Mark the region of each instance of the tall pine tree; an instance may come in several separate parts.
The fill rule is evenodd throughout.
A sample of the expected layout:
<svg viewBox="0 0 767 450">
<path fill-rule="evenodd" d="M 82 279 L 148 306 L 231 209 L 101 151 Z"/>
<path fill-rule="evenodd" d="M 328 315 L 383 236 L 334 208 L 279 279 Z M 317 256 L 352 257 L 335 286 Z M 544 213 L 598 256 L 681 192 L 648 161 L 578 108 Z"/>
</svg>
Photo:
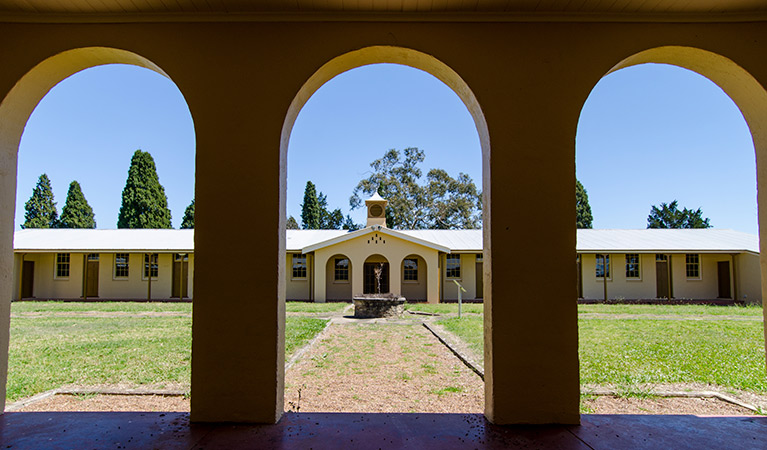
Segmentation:
<svg viewBox="0 0 767 450">
<path fill-rule="evenodd" d="M 591 229 L 592 227 L 593 217 L 589 203 L 587 191 L 580 182 L 581 181 L 576 180 L 576 227 L 579 229 Z"/>
<path fill-rule="evenodd" d="M 117 228 L 171 228 L 171 216 L 164 188 L 159 181 L 154 160 L 148 152 L 137 150 L 132 157 L 125 188 L 122 193 L 122 201 L 117 224 Z"/>
<path fill-rule="evenodd" d="M 58 228 L 96 228 L 96 222 L 94 218 L 94 213 L 91 207 L 88 203 L 82 192 L 80 184 L 76 181 L 72 181 L 69 187 L 64 207 L 62 209 L 62 214 L 58 222 Z"/>
<path fill-rule="evenodd" d="M 184 216 L 180 228 L 185 229 L 194 229 L 195 215 L 195 200 L 193 199 L 191 203 L 185 210 Z"/>
<path fill-rule="evenodd" d="M 20 226 L 23 228 L 51 228 L 56 227 L 58 216 L 50 181 L 47 174 L 43 173 L 39 178 L 37 184 L 33 190 L 32 195 L 25 205 L 25 222 Z"/>
<path fill-rule="evenodd" d="M 301 216 L 303 229 L 319 229 L 321 224 L 321 209 L 315 186 L 311 181 L 307 181 L 302 206 L 302 211 Z"/>
</svg>

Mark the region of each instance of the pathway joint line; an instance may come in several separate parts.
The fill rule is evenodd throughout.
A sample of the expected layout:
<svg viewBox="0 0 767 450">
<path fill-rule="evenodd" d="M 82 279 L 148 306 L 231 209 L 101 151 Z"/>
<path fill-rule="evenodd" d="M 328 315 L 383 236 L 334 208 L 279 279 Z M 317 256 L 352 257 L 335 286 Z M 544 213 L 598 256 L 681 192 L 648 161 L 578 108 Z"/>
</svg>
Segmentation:
<svg viewBox="0 0 767 450">
<path fill-rule="evenodd" d="M 318 340 L 325 335 L 328 329 L 333 322 L 333 319 L 329 319 L 326 323 L 325 327 L 313 338 L 309 342 L 299 349 L 293 353 L 289 360 L 285 364 L 285 371 L 289 370 Z"/>
<path fill-rule="evenodd" d="M 455 348 L 432 327 L 426 322 L 422 322 L 423 326 L 429 330 L 440 342 L 444 345 L 460 360 L 471 370 L 475 373 L 484 381 L 484 371 L 480 368 L 476 366 L 467 356 L 463 355 L 460 351 Z"/>
</svg>

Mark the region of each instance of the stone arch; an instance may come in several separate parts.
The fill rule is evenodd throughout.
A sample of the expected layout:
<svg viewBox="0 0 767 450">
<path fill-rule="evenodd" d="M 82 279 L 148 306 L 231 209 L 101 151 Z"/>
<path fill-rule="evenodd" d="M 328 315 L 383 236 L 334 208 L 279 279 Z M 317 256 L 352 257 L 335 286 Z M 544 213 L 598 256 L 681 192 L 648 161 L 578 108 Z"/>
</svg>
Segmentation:
<svg viewBox="0 0 767 450">
<path fill-rule="evenodd" d="M 351 259 L 347 255 L 341 254 L 336 254 L 327 259 L 326 265 L 326 275 L 325 279 L 326 287 L 326 300 L 346 300 L 351 301 L 353 296 L 352 287 L 353 266 Z M 337 268 L 337 262 L 339 263 Z M 344 272 L 344 266 L 346 269 Z"/>
<path fill-rule="evenodd" d="M 760 247 L 762 299 L 767 291 L 767 233 L 763 230 L 767 230 L 767 90 L 743 67 L 734 61 L 720 54 L 699 48 L 686 46 L 660 46 L 638 52 L 623 59 L 609 70 L 603 76 L 624 68 L 641 64 L 650 63 L 674 65 L 697 73 L 709 79 L 723 90 L 733 101 L 741 112 L 750 130 L 755 151 L 756 163 L 757 198 Z M 767 310 L 765 310 L 765 339 L 767 345 Z"/>
<path fill-rule="evenodd" d="M 126 64 L 147 68 L 169 78 L 168 74 L 147 58 L 128 50 L 104 47 L 82 47 L 64 51 L 42 60 L 19 79 L 0 103 L 0 211 L 15 211 L 15 199 L 18 149 L 25 126 L 31 114 L 42 98 L 57 84 L 71 75 L 92 67 L 110 64 Z M 3 214 L 0 220 L 0 279 L 4 291 L 0 300 L 0 342 L 9 342 L 9 326 L 13 265 L 13 243 L 14 214 Z M 4 405 L 8 366 L 7 351 L 0 353 L 0 405 Z"/>
<path fill-rule="evenodd" d="M 401 278 L 401 295 L 409 301 L 427 301 L 428 289 L 427 262 L 423 257 L 417 254 L 410 254 L 402 259 L 399 265 L 400 269 L 399 275 Z M 415 267 L 409 264 L 405 265 L 411 261 L 415 261 Z"/>
</svg>

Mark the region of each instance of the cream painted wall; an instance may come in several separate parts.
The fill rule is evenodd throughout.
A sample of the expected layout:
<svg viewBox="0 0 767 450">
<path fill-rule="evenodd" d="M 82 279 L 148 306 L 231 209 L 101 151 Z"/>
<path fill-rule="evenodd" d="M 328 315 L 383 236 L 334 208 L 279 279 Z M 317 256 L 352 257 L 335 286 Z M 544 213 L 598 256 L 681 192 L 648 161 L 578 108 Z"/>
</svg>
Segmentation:
<svg viewBox="0 0 767 450">
<path fill-rule="evenodd" d="M 417 260 L 417 281 L 408 281 L 404 279 L 404 258 L 401 264 L 400 270 L 401 284 L 401 294 L 409 301 L 426 301 L 427 297 L 427 267 L 423 258 L 417 255 L 409 255 L 405 258 L 413 258 Z"/>
<path fill-rule="evenodd" d="M 416 253 L 421 257 L 425 265 L 425 271 L 428 279 L 438 280 L 438 252 L 433 249 L 383 233 L 369 233 L 325 248 L 318 249 L 314 252 L 316 276 L 315 283 L 315 301 L 322 302 L 328 298 L 324 281 L 320 284 L 319 280 L 326 280 L 326 273 L 328 260 L 338 254 L 346 255 L 350 260 L 353 270 L 351 276 L 351 289 L 352 295 L 362 294 L 363 290 L 363 272 L 362 268 L 366 260 L 372 255 L 381 255 L 390 263 L 390 292 L 402 295 L 401 272 L 403 258 Z M 427 283 L 427 301 L 437 303 L 439 298 L 438 283 Z"/>
<path fill-rule="evenodd" d="M 733 265 L 731 254 L 700 254 L 701 275 L 700 279 L 687 279 L 686 274 L 686 254 L 672 254 L 671 259 L 672 269 L 673 297 L 680 299 L 716 299 L 718 295 L 718 261 L 730 261 L 730 272 L 733 286 L 738 282 L 738 294 L 741 300 L 743 293 L 754 299 L 761 299 L 761 281 L 758 255 L 740 254 L 736 256 L 737 272 L 736 270 L 737 282 L 732 276 Z M 608 299 L 651 299 L 657 296 L 655 254 L 640 254 L 640 280 L 627 279 L 625 275 L 625 254 L 611 254 L 611 278 L 607 278 Z M 581 254 L 584 299 L 604 299 L 603 280 L 596 277 L 596 254 Z"/>
<path fill-rule="evenodd" d="M 326 277 L 325 281 L 326 289 L 326 299 L 333 300 L 352 300 L 352 280 L 354 269 L 352 266 L 351 261 L 349 261 L 349 279 L 345 281 L 335 281 L 335 258 L 348 258 L 346 255 L 338 254 L 328 258 L 326 265 Z"/>
<path fill-rule="evenodd" d="M 458 300 L 458 288 L 452 280 L 458 281 L 466 290 L 463 294 L 462 299 L 476 299 L 476 272 L 476 253 L 467 253 L 461 254 L 461 277 L 453 279 L 446 276 L 446 263 L 447 255 L 443 253 L 440 256 L 443 295 L 441 296 L 445 300 Z"/>
<path fill-rule="evenodd" d="M 314 275 L 313 258 L 311 254 L 307 255 L 307 274 L 306 278 L 293 278 L 292 273 L 292 263 L 293 253 L 288 253 L 286 257 L 285 271 L 286 281 L 286 300 L 311 300 L 311 280 Z"/>
<path fill-rule="evenodd" d="M 65 278 L 55 278 L 56 253 L 28 253 L 24 255 L 24 261 L 35 261 L 33 296 L 39 299 L 77 299 L 82 297 L 83 271 L 83 253 L 70 253 L 70 276 Z M 129 254 L 129 276 L 125 278 L 114 278 L 114 253 L 101 253 L 99 257 L 99 280 L 98 299 L 124 299 L 146 300 L 148 293 L 147 281 L 143 276 L 143 254 Z M 172 290 L 172 275 L 173 254 L 158 254 L 158 277 L 152 277 L 151 300 L 166 300 L 171 298 Z M 194 256 L 190 254 L 188 271 L 188 298 L 193 298 L 194 272 Z M 14 271 L 16 283 L 13 298 L 18 300 L 20 281 L 21 255 L 15 257 Z"/>
</svg>

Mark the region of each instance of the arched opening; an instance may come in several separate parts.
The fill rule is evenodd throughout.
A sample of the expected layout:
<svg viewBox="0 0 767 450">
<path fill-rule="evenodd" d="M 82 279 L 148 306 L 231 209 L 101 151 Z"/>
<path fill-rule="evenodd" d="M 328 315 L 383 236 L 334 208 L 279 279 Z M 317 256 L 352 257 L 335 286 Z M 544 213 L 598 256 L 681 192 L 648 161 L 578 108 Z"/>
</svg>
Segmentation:
<svg viewBox="0 0 767 450">
<path fill-rule="evenodd" d="M 440 302 L 441 275 L 438 261 L 442 254 L 451 251 L 443 243 L 450 239 L 446 234 L 433 233 L 418 226 L 395 226 L 383 220 L 382 213 L 369 210 L 361 230 L 350 233 L 341 233 L 323 243 L 304 247 L 302 251 L 315 254 L 319 269 L 326 272 L 317 278 L 325 284 L 317 289 L 319 301 L 341 299 L 332 290 L 341 290 L 346 298 L 363 294 L 387 294 L 406 297 L 408 302 Z M 417 77 L 426 78 L 444 92 L 450 89 L 450 106 L 459 105 L 464 122 L 468 122 L 474 149 L 477 135 L 482 154 L 482 195 L 484 206 L 489 204 L 489 141 L 487 127 L 477 100 L 467 85 L 456 72 L 432 56 L 414 50 L 395 47 L 380 46 L 365 48 L 339 56 L 321 67 L 302 87 L 291 104 L 282 129 L 281 153 L 280 214 L 282 219 L 292 216 L 296 219 L 296 198 L 302 198 L 291 183 L 299 179 L 302 188 L 307 176 L 294 176 L 293 167 L 287 164 L 295 148 L 288 148 L 290 138 L 300 143 L 301 133 L 291 136 L 295 124 L 303 124 L 304 116 L 299 119 L 299 113 L 313 95 L 319 93 L 312 101 L 325 94 L 317 91 L 328 81 L 336 82 L 360 72 L 385 71 L 418 72 Z M 340 141 L 344 130 L 313 129 L 305 141 L 312 141 L 312 154 L 306 158 L 324 158 L 332 161 L 347 157 L 334 146 L 324 151 L 314 142 L 319 134 L 334 135 Z M 448 392 L 481 392 L 483 387 L 481 378 L 470 388 L 448 386 L 448 391 L 421 389 L 420 393 L 437 402 Z M 349 284 L 336 282 L 337 261 L 346 259 L 350 267 Z M 476 253 L 482 253 L 482 230 L 472 230 L 471 248 Z M 381 192 L 378 198 L 370 191 L 360 201 L 380 203 L 385 209 L 386 193 Z M 296 397 L 290 388 L 301 384 L 290 370 L 287 395 L 288 400 Z M 365 171 L 372 161 L 394 145 L 387 144 L 376 151 L 376 156 L 356 170 Z M 482 400 L 482 396 L 472 396 L 471 410 L 477 411 Z M 379 117 L 382 127 L 396 128 L 398 123 Z M 353 402 L 341 406 L 341 411 L 354 411 L 356 406 Z M 407 146 L 420 147 L 417 141 L 397 145 L 402 151 Z M 488 207 L 484 207 L 482 215 L 483 223 L 489 223 Z M 316 187 L 317 192 L 327 192 L 327 183 Z M 438 146 L 434 146 L 434 158 L 440 158 Z M 417 403 L 404 411 L 419 411 Z M 285 210 L 289 193 L 291 214 Z M 464 268 L 473 272 L 476 268 L 472 259 L 472 266 Z M 428 375 L 436 375 L 431 365 L 426 364 L 430 369 Z M 316 390 L 314 386 L 303 390 L 304 399 L 308 390 Z M 429 160 L 426 167 L 433 168 L 435 164 Z M 426 169 L 423 178 L 419 183 L 426 183 Z M 328 361 L 335 356 L 328 353 Z M 309 104 L 306 109 L 310 111 L 313 105 Z M 456 228 L 446 224 L 443 228 Z M 347 352 L 353 351 L 350 343 Z M 355 110 L 358 116 L 365 114 Z M 468 378 L 477 376 L 472 372 Z M 406 103 L 400 108 L 409 108 Z M 342 118 L 339 123 L 347 124 Z M 420 327 L 417 334 L 421 338 Z M 465 172 L 459 168 L 455 171 Z"/>
<path fill-rule="evenodd" d="M 342 254 L 336 254 L 328 259 L 326 266 L 326 299 L 332 301 L 350 301 L 353 295 L 351 282 L 353 275 L 353 268 L 350 258 Z"/>
<path fill-rule="evenodd" d="M 368 256 L 363 265 L 363 294 L 386 294 L 390 293 L 391 270 L 389 262 L 387 258 L 379 254 Z"/>
<path fill-rule="evenodd" d="M 426 275 L 428 273 L 426 261 L 420 255 L 412 254 L 404 258 L 402 261 L 400 270 L 402 295 L 410 301 L 426 301 L 428 292 L 427 285 L 428 281 Z"/>
<path fill-rule="evenodd" d="M 701 49 L 669 46 L 646 50 L 623 60 L 604 75 L 624 76 L 623 80 L 636 80 L 644 74 L 663 72 L 667 80 L 687 76 L 688 86 L 698 83 L 718 97 L 705 103 L 699 93 L 697 109 L 715 104 L 723 111 L 716 124 L 703 125 L 705 120 L 676 112 L 667 95 L 653 112 L 643 103 L 591 91 L 593 96 L 616 103 L 616 111 L 640 111 L 664 124 L 656 129 L 615 111 L 608 120 L 610 129 L 600 132 L 600 125 L 591 123 L 589 141 L 608 147 L 597 161 L 577 160 L 579 180 L 589 189 L 583 177 L 587 164 L 600 173 L 592 178 L 610 179 L 623 188 L 620 208 L 644 196 L 636 195 L 636 190 L 650 190 L 649 185 L 664 185 L 664 197 L 642 205 L 645 214 L 634 218 L 635 225 L 617 225 L 617 218 L 599 223 L 594 209 L 595 228 L 614 229 L 578 230 L 578 295 L 587 301 L 633 303 L 615 307 L 608 305 L 579 305 L 580 322 L 581 382 L 589 389 L 605 387 L 626 393 L 651 392 L 662 384 L 666 390 L 681 390 L 678 384 L 705 383 L 713 390 L 725 391 L 748 385 L 764 386 L 763 325 L 720 321 L 706 304 L 740 304 L 764 298 L 764 262 L 764 240 L 748 233 L 757 228 L 750 211 L 755 202 L 754 175 L 758 187 L 764 186 L 767 92 L 746 70 L 730 59 Z M 669 171 L 680 171 L 676 177 L 702 190 L 732 179 L 728 165 L 737 160 L 741 165 L 739 178 L 750 178 L 752 183 L 739 188 L 738 194 L 719 195 L 716 191 L 704 196 L 708 204 L 683 204 L 684 188 L 676 188 Z M 701 206 L 704 218 L 710 215 L 712 230 L 637 230 L 647 228 L 703 228 L 704 224 L 667 224 L 668 213 L 658 214 L 654 206 L 679 199 L 679 208 L 692 207 L 689 216 Z M 670 163 L 651 151 L 644 152 L 631 146 L 641 141 L 643 132 L 668 153 L 683 153 L 688 161 Z M 724 210 L 736 201 L 749 205 L 742 214 L 746 225 L 726 225 L 722 228 Z M 620 308 L 622 313 L 634 313 L 631 324 L 620 325 L 614 320 L 594 320 L 594 313 L 609 313 L 611 308 Z M 675 128 L 708 138 L 709 142 L 694 144 L 696 136 L 678 137 L 660 128 L 679 119 Z M 722 122 L 733 122 L 730 142 L 710 130 Z M 758 188 L 759 229 L 764 229 L 764 191 Z M 613 133 L 624 119 L 637 135 Z M 580 159 L 586 139 L 582 139 L 580 122 L 577 153 Z M 658 315 L 674 315 L 678 321 L 658 320 Z M 765 311 L 752 307 L 747 314 L 763 316 Z M 663 218 L 660 225 L 650 220 L 654 215 Z M 688 318 L 679 318 L 684 307 Z M 743 335 L 750 336 L 744 347 Z M 685 303 L 682 307 L 668 304 Z"/>
<path fill-rule="evenodd" d="M 174 294 L 180 299 L 190 299 L 192 295 L 193 263 L 193 235 L 189 233 L 189 244 L 182 250 L 162 251 L 145 244 L 146 251 L 116 246 L 107 252 L 108 244 L 96 245 L 93 239 L 85 237 L 74 244 L 71 238 L 62 237 L 68 246 L 56 246 L 48 239 L 49 248 L 39 242 L 36 250 L 26 255 L 14 253 L 11 247 L 14 215 L 3 214 L 0 267 L 13 275 L 6 278 L 3 299 L 0 303 L 0 331 L 7 339 L 9 328 L 10 302 L 12 298 L 24 297 L 24 287 L 35 297 L 43 299 L 90 300 L 131 299 L 144 301 L 171 300 Z M 14 211 L 14 205 L 21 207 L 14 198 L 21 179 L 17 182 L 17 165 L 19 176 L 24 176 L 25 154 L 18 151 L 35 131 L 29 121 L 35 110 L 55 86 L 65 88 L 68 83 L 106 71 L 126 69 L 124 65 L 151 70 L 160 76 L 163 83 L 169 76 L 148 59 L 126 50 L 100 47 L 89 47 L 65 51 L 46 59 L 33 68 L 20 79 L 0 104 L 0 119 L 4 125 L 0 137 L 0 203 L 5 211 Z M 81 179 L 86 196 L 99 187 L 106 191 L 116 189 L 114 215 L 110 211 L 100 215 L 96 203 L 96 223 L 103 228 L 115 228 L 116 212 L 120 204 L 120 195 L 131 154 L 143 144 L 137 144 L 124 158 L 120 154 L 119 168 L 107 187 L 101 179 L 89 183 Z M 180 345 L 169 359 L 188 368 L 191 350 L 190 333 L 191 320 L 177 327 L 181 336 Z M 108 170 L 108 165 L 92 156 L 78 156 L 68 152 L 72 160 L 80 160 L 79 164 L 101 175 Z M 105 378 L 98 378 L 108 371 L 109 362 L 92 367 L 97 374 L 92 380 L 85 374 L 76 381 L 82 384 L 102 384 Z M 132 348 L 121 348 L 130 358 L 142 353 L 151 358 L 152 350 L 135 348 L 146 344 L 139 337 Z M 76 359 L 67 363 L 65 355 L 59 362 L 76 369 L 84 364 L 80 358 L 89 356 L 77 354 Z M 3 354 L 1 364 L 3 393 L 7 387 L 7 357 Z M 192 130 L 191 138 L 186 134 L 184 141 L 191 149 L 191 154 L 184 158 L 191 163 L 194 159 L 194 135 Z M 90 137 L 87 127 L 97 124 L 83 124 L 83 130 L 72 130 L 73 134 L 79 133 L 84 142 Z M 191 119 L 186 102 L 172 83 L 180 99 L 190 124 Z M 64 203 L 61 189 L 55 185 L 59 210 Z M 63 370 L 56 372 L 55 383 L 68 376 L 68 371 Z M 106 146 L 97 149 L 93 154 L 114 152 L 114 148 Z M 96 343 L 102 336 L 95 338 L 91 350 L 97 354 L 101 346 Z M 187 303 L 179 306 L 191 315 L 191 305 Z M 82 329 L 83 323 L 73 323 L 70 330 Z M 61 342 L 60 349 L 65 353 L 70 342 Z M 14 338 L 20 340 L 19 328 L 14 325 Z M 26 188 L 18 194 L 22 198 L 30 196 Z M 90 230 L 39 230 L 56 232 L 83 231 Z M 184 214 L 174 206 L 176 219 Z M 34 388 L 51 389 L 48 385 L 38 384 Z M 186 373 L 184 384 L 188 390 L 189 377 Z M 130 364 L 137 368 L 142 365 L 135 360 Z M 23 282 L 34 279 L 38 285 Z M 90 303 L 94 311 L 100 306 Z M 61 145 L 57 150 L 67 154 Z M 189 195 L 193 197 L 193 181 Z M 187 204 L 192 198 L 180 200 Z M 62 223 L 61 228 L 73 228 Z M 145 234 L 135 240 L 145 240 Z M 56 181 L 69 183 L 70 179 Z M 80 178 L 82 174 L 69 174 Z M 42 366 L 47 365 L 42 361 L 37 362 Z M 165 117 L 171 121 L 177 117 Z"/>
</svg>

